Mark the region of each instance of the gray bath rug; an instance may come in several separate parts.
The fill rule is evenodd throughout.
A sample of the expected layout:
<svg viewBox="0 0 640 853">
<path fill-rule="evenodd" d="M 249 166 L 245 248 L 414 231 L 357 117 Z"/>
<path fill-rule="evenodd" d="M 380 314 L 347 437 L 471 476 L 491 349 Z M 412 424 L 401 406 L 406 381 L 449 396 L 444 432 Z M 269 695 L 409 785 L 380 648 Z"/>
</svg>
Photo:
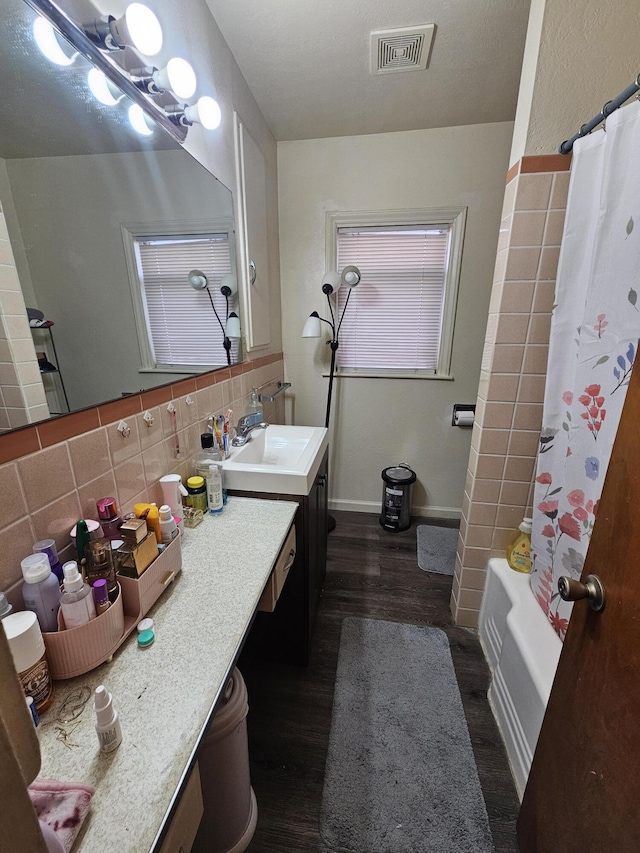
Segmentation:
<svg viewBox="0 0 640 853">
<path fill-rule="evenodd" d="M 425 571 L 450 575 L 454 574 L 456 552 L 459 532 L 457 528 L 442 527 L 433 525 L 418 525 L 417 530 L 417 541 L 418 563 L 419 568 Z"/>
<path fill-rule="evenodd" d="M 493 853 L 494 849 L 485 806 L 446 635 L 441 630 L 382 621 L 350 617 L 343 620 L 319 831 L 331 850 L 362 853 Z"/>
</svg>

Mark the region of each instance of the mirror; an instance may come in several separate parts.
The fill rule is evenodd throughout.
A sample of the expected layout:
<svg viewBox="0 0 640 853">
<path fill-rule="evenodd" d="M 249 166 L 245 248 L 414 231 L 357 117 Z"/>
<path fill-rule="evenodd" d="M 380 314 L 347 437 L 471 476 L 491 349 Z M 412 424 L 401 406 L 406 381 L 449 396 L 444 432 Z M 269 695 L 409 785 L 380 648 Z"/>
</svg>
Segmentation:
<svg viewBox="0 0 640 853">
<path fill-rule="evenodd" d="M 31 328 L 51 413 L 66 413 L 228 364 L 208 292 L 189 287 L 188 274 L 192 268 L 204 269 L 224 324 L 226 304 L 219 288 L 223 274 L 235 274 L 233 207 L 231 192 L 158 126 L 150 136 L 140 136 L 129 124 L 126 98 L 114 106 L 104 106 L 93 97 L 86 81 L 91 65 L 80 55 L 64 68 L 44 58 L 34 43 L 32 28 L 36 15 L 23 0 L 0 0 L 4 30 L 0 66 L 3 89 L 3 119 L 0 125 L 0 202 L 26 307 L 37 310 L 31 325 L 42 315 L 54 325 Z M 169 237 L 180 243 L 184 251 L 170 272 L 185 287 L 160 317 L 166 326 L 182 321 L 180 337 L 190 340 L 189 357 L 160 359 L 145 330 L 155 323 L 145 289 L 151 274 L 143 274 L 141 246 L 166 245 Z M 226 239 L 226 261 L 218 250 L 203 254 L 203 244 Z M 232 361 L 239 361 L 237 340 L 231 350 Z M 66 54 L 73 51 L 61 38 Z"/>
</svg>

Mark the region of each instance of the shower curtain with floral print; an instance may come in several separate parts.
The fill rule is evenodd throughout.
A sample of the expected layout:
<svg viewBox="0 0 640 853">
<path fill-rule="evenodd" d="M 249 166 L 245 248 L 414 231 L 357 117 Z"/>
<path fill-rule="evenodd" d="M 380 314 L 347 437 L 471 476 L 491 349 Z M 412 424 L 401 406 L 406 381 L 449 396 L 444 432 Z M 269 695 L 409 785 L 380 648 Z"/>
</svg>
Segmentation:
<svg viewBox="0 0 640 853">
<path fill-rule="evenodd" d="M 610 115 L 605 128 L 575 143 L 552 322 L 542 425 L 535 482 L 531 583 L 533 592 L 555 631 L 564 639 L 572 605 L 561 600 L 557 592 L 557 579 L 562 575 L 580 578 L 636 352 L 640 328 L 640 103 L 636 102 Z"/>
</svg>

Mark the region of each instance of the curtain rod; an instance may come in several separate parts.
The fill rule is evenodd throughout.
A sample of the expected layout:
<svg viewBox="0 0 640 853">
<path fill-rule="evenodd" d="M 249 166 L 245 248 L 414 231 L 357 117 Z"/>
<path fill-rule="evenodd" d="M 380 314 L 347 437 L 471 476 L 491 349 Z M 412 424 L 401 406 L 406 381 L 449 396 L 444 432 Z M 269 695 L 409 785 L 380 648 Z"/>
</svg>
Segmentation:
<svg viewBox="0 0 640 853">
<path fill-rule="evenodd" d="M 621 106 L 635 94 L 640 90 L 640 74 L 635 81 L 631 84 L 615 98 L 607 102 L 600 113 L 595 116 L 588 122 L 580 128 L 579 132 L 569 139 L 562 142 L 557 151 L 562 154 L 570 154 L 576 140 L 588 134 L 602 122 L 612 113 Z"/>
</svg>

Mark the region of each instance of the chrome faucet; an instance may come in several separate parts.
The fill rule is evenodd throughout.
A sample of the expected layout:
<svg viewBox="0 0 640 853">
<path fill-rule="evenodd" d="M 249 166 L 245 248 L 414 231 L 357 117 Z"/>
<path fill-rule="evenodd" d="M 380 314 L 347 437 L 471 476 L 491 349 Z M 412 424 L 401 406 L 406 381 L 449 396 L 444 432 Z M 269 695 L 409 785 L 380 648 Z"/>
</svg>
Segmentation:
<svg viewBox="0 0 640 853">
<path fill-rule="evenodd" d="M 251 433 L 257 429 L 267 429 L 268 423 L 256 420 L 256 414 L 249 414 L 240 418 L 236 427 L 236 435 L 231 442 L 233 447 L 241 447 L 251 440 Z"/>
</svg>

